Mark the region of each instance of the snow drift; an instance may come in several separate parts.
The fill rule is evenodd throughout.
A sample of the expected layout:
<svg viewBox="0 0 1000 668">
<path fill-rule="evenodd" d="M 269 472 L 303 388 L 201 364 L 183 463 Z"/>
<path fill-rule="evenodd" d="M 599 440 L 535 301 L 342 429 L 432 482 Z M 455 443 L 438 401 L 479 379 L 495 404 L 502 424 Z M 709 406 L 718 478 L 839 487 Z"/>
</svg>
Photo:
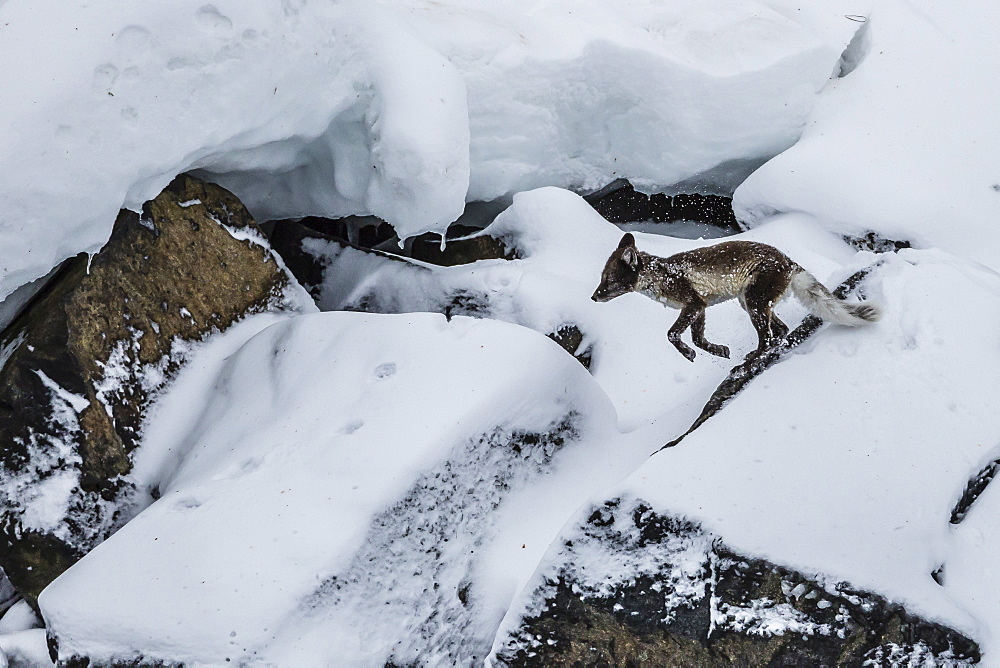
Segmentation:
<svg viewBox="0 0 1000 668">
<path fill-rule="evenodd" d="M 741 221 L 753 225 L 776 212 L 808 212 L 834 232 L 861 237 L 872 230 L 889 239 L 906 240 L 921 248 L 940 248 L 997 268 L 1000 246 L 1000 177 L 996 157 L 1000 152 L 1000 137 L 995 118 L 996 92 L 986 83 L 1000 77 L 1000 60 L 991 28 L 1000 20 L 1000 7 L 991 3 L 979 3 L 960 9 L 927 1 L 895 2 L 880 3 L 849 52 L 864 63 L 822 91 L 819 102 L 796 145 L 759 169 L 735 193 L 734 208 Z"/>
<path fill-rule="evenodd" d="M 243 345 L 224 365 L 216 384 L 155 418 L 166 428 L 187 416 L 191 431 L 178 440 L 161 442 L 174 452 L 147 448 L 141 455 L 157 462 L 160 499 L 45 590 L 40 605 L 63 658 L 80 655 L 99 661 L 134 659 L 218 663 L 256 660 L 284 665 L 323 665 L 333 656 L 348 664 L 440 658 L 484 656 L 507 601 L 482 606 L 481 555 L 491 545 L 496 507 L 533 477 L 551 468 L 558 451 L 611 418 L 610 405 L 580 366 L 553 343 L 528 330 L 500 323 L 423 314 L 392 316 L 339 313 L 296 317 L 269 327 Z M 206 406 L 195 421 L 190 409 Z"/>
<path fill-rule="evenodd" d="M 701 185 L 731 190 L 750 168 L 792 144 L 857 25 L 843 16 L 860 10 L 852 3 L 835 3 L 818 10 L 794 10 L 780 2 L 609 5 L 598 0 L 540 5 L 524 0 L 487 6 L 470 2 L 345 3 L 194 1 L 164 4 L 146 0 L 124 4 L 104 1 L 71 7 L 10 2 L 0 4 L 0 100 L 0 242 L 4 249 L 0 296 L 42 275 L 67 256 L 101 247 L 121 206 L 136 209 L 181 172 L 199 169 L 236 193 L 259 219 L 320 215 L 374 214 L 391 222 L 403 238 L 429 230 L 443 231 L 461 212 L 466 199 L 491 199 L 541 185 L 598 187 L 624 174 L 647 186 L 665 186 L 723 167 Z"/>
</svg>

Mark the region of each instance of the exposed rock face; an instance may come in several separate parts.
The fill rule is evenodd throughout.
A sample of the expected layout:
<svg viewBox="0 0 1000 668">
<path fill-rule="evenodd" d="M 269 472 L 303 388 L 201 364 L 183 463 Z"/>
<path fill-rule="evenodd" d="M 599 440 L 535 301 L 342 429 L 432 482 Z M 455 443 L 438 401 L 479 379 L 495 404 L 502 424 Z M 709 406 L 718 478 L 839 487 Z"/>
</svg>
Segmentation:
<svg viewBox="0 0 1000 668">
<path fill-rule="evenodd" d="M 585 337 L 577 325 L 567 324 L 546 335 L 557 343 L 578 360 L 585 368 L 590 369 L 592 362 L 592 349 L 588 346 L 581 350 L 581 346 L 584 342 Z"/>
<path fill-rule="evenodd" d="M 160 196 L 146 205 L 143 216 L 123 210 L 105 247 L 92 258 L 81 256 L 67 262 L 58 275 L 0 337 L 0 504 L 4 534 L 0 541 L 0 563 L 17 588 L 32 602 L 42 588 L 117 527 L 128 496 L 131 459 L 149 400 L 183 361 L 188 344 L 227 327 L 242 317 L 280 303 L 288 282 L 242 204 L 228 190 L 181 175 Z"/>
<path fill-rule="evenodd" d="M 613 500 L 598 508 L 562 547 L 557 564 L 536 592 L 528 612 L 497 654 L 499 664 L 515 666 L 788 666 L 973 664 L 981 658 L 977 644 L 953 630 L 918 618 L 875 594 L 855 591 L 842 584 L 822 583 L 762 560 L 742 557 L 694 523 L 653 513 L 645 503 Z"/>
<path fill-rule="evenodd" d="M 489 259 L 514 259 L 514 252 L 506 248 L 503 242 L 491 236 L 482 234 L 474 236 L 480 229 L 464 226 L 454 225 L 448 228 L 445 245 L 442 249 L 440 236 L 431 234 L 420 235 L 410 240 L 410 256 L 418 260 L 441 266 L 454 266 Z"/>
<path fill-rule="evenodd" d="M 733 212 L 731 198 L 715 195 L 687 194 L 667 195 L 660 193 L 649 195 L 639 192 L 625 179 L 619 179 L 601 189 L 584 197 L 601 215 L 611 222 L 620 223 L 643 221 L 668 223 L 684 220 L 706 223 L 732 233 L 742 232 Z"/>
<path fill-rule="evenodd" d="M 315 238 L 335 242 L 344 246 L 367 250 L 377 246 L 391 256 L 407 257 L 437 266 L 455 266 L 490 259 L 514 259 L 516 254 L 501 241 L 488 235 L 475 235 L 481 229 L 457 224 L 450 227 L 446 236 L 447 244 L 442 248 L 440 235 L 426 233 L 407 240 L 402 248 L 398 248 L 399 240 L 396 236 L 385 237 L 384 224 L 352 227 L 350 219 L 333 220 L 314 217 L 308 217 L 298 221 L 290 220 L 270 221 L 268 225 L 272 245 L 284 258 L 293 272 L 303 271 L 302 281 L 315 286 L 322 278 L 316 275 L 315 262 L 309 260 L 301 245 L 302 239 Z"/>
</svg>

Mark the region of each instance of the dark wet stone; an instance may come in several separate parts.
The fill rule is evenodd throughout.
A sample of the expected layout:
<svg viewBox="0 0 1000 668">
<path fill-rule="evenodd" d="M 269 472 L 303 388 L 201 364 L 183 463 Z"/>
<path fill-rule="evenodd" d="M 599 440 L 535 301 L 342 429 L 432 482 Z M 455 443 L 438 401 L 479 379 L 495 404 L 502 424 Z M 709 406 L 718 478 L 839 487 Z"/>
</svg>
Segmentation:
<svg viewBox="0 0 1000 668">
<path fill-rule="evenodd" d="M 866 235 L 857 237 L 851 236 L 844 236 L 844 240 L 853 247 L 859 250 L 877 253 L 896 252 L 903 249 L 911 248 L 910 242 L 905 240 L 894 240 L 888 239 L 874 232 L 868 232 Z"/>
<path fill-rule="evenodd" d="M 691 521 L 655 513 L 640 500 L 627 505 L 615 499 L 598 508 L 564 545 L 556 566 L 534 595 L 530 610 L 498 652 L 500 666 L 821 666 L 973 664 L 981 658 L 977 643 L 952 629 L 908 613 L 904 608 L 872 593 L 856 590 L 842 583 L 824 583 L 769 562 L 741 555 Z"/>
<path fill-rule="evenodd" d="M 423 234 L 411 239 L 409 255 L 414 259 L 440 266 L 455 266 L 490 259 L 514 259 L 513 253 L 506 248 L 502 241 L 487 235 L 470 236 L 482 232 L 478 228 L 456 225 L 452 225 L 448 230 L 446 236 L 446 245 L 442 249 L 440 234 Z"/>
<path fill-rule="evenodd" d="M 551 339 L 557 343 L 589 370 L 592 362 L 592 349 L 588 347 L 581 351 L 579 350 L 584 338 L 582 331 L 576 325 L 568 324 L 560 327 L 547 335 Z"/>
</svg>

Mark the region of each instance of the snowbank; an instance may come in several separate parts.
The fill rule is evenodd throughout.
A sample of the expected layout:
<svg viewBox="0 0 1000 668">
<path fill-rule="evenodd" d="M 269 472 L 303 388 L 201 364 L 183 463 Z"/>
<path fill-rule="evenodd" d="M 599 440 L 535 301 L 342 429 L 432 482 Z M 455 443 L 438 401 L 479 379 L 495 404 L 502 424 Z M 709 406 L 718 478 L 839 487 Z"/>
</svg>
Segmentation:
<svg viewBox="0 0 1000 668">
<path fill-rule="evenodd" d="M 996 158 L 1000 151 L 1000 138 L 994 114 L 996 95 L 989 83 L 1000 77 L 1000 61 L 992 28 L 1000 21 L 1000 5 L 981 2 L 959 8 L 929 1 L 903 2 L 879 3 L 863 33 L 850 47 L 860 66 L 825 89 L 800 141 L 759 169 L 736 192 L 734 207 L 740 220 L 754 225 L 776 211 L 808 211 L 833 231 L 859 237 L 873 230 L 890 239 L 908 240 L 920 248 L 940 248 L 997 268 L 1000 255 L 1000 178 Z"/>
<path fill-rule="evenodd" d="M 95 251 L 105 241 L 120 206 L 136 209 L 157 194 L 177 173 L 194 169 L 232 174 L 230 181 L 251 208 L 271 198 L 284 215 L 372 213 L 393 221 L 404 236 L 445 226 L 461 214 L 468 183 L 468 119 L 464 84 L 456 70 L 388 11 L 366 4 L 247 3 L 184 1 L 167 6 L 150 1 L 125 4 L 106 2 L 70 7 L 5 3 L 0 9 L 0 57 L 6 64 L 0 84 L 2 141 L 0 153 L 0 237 L 4 250 L 0 295 L 42 274 L 44 267 L 83 250 Z M 265 183 L 254 183 L 254 177 L 277 174 Z M 58 44 L 59 49 L 38 49 L 38 43 Z"/>
<path fill-rule="evenodd" d="M 0 4 L 0 100 L 0 248 L 0 297 L 42 275 L 66 256 L 101 247 L 121 206 L 137 209 L 181 171 L 200 170 L 234 191 L 258 218 L 372 213 L 391 221 L 402 237 L 444 228 L 460 214 L 466 199 L 489 199 L 541 184 L 596 188 L 624 174 L 647 186 L 664 186 L 709 172 L 701 186 L 731 189 L 750 168 L 792 144 L 857 25 L 843 16 L 860 11 L 854 3 L 839 2 L 805 12 L 785 2 L 606 3 L 602 1 L 543 3 L 528 0 L 484 6 L 474 2 L 329 3 L 182 0 L 169 5 L 146 0 L 126 4 L 104 1 L 71 7 L 10 2 Z"/>
<path fill-rule="evenodd" d="M 254 337 L 226 361 L 216 384 L 186 397 L 187 407 L 205 406 L 189 434 L 144 444 L 182 450 L 161 460 L 160 499 L 49 586 L 39 600 L 49 631 L 58 638 L 61 658 L 83 653 L 95 660 L 138 658 L 217 664 L 258 659 L 284 665 L 323 665 L 336 655 L 345 664 L 411 660 L 415 657 L 484 655 L 507 602 L 479 591 L 480 554 L 493 540 L 493 514 L 506 498 L 552 466 L 559 449 L 614 423 L 610 406 L 583 369 L 555 345 L 529 330 L 500 323 L 426 314 L 398 316 L 334 313 L 301 316 L 275 324 Z M 184 416 L 177 405 L 154 418 L 162 423 Z"/>
</svg>

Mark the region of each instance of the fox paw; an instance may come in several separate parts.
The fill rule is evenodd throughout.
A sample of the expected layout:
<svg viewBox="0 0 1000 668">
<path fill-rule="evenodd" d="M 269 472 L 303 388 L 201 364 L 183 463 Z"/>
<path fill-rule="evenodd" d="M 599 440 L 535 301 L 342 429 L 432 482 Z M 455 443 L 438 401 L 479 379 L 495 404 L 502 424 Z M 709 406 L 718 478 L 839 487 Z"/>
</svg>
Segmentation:
<svg viewBox="0 0 1000 668">
<path fill-rule="evenodd" d="M 703 348 L 712 355 L 728 359 L 730 358 L 730 351 L 728 347 L 723 345 L 710 344 L 710 345 Z"/>
<path fill-rule="evenodd" d="M 691 348 L 683 344 L 674 344 L 677 349 L 688 361 L 693 362 L 695 361 L 696 355 L 695 351 Z"/>
</svg>

